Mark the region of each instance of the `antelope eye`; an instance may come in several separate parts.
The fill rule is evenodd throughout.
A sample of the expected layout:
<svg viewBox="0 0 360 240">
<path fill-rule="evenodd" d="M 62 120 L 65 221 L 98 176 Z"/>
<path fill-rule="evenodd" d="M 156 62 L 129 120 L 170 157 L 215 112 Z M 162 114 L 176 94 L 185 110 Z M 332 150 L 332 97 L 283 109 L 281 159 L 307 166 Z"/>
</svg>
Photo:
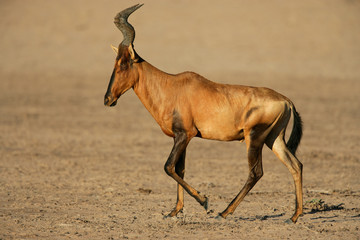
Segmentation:
<svg viewBox="0 0 360 240">
<path fill-rule="evenodd" d="M 128 68 L 128 64 L 126 62 L 122 62 L 121 64 L 120 62 L 120 69 L 122 70 L 126 70 Z"/>
</svg>

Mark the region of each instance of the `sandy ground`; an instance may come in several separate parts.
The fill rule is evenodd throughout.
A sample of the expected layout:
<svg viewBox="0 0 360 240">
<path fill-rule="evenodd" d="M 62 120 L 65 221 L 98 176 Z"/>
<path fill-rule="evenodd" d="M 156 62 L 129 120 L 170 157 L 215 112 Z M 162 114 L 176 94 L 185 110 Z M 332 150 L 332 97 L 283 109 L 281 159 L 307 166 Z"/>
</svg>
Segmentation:
<svg viewBox="0 0 360 240">
<path fill-rule="evenodd" d="M 0 239 L 265 239 L 360 239 L 360 213 L 360 126 L 360 2 L 355 0 L 303 1 L 250 0 L 208 1 L 149 1 L 129 19 L 136 29 L 135 49 L 142 57 L 162 70 L 173 73 L 191 70 L 217 82 L 270 87 L 291 98 L 304 119 L 304 135 L 298 155 L 304 166 L 304 214 L 295 225 L 284 222 L 292 216 L 294 208 L 294 189 L 291 175 L 269 149 L 264 149 L 264 176 L 240 205 L 233 215 L 219 222 L 215 216 L 226 207 L 245 182 L 248 170 L 244 144 L 236 142 L 221 142 L 193 139 L 188 149 L 185 179 L 204 194 L 210 196 L 210 210 L 207 214 L 195 200 L 185 194 L 185 209 L 177 218 L 163 218 L 174 206 L 176 199 L 176 183 L 163 172 L 163 166 L 172 147 L 172 139 L 165 136 L 131 90 L 122 97 L 115 108 L 103 107 L 103 98 L 111 73 L 115 57 L 109 45 L 117 45 L 123 38 L 112 22 L 116 12 L 136 3 L 132 1 L 38 1 L 1 0 L 0 5 Z"/>
</svg>

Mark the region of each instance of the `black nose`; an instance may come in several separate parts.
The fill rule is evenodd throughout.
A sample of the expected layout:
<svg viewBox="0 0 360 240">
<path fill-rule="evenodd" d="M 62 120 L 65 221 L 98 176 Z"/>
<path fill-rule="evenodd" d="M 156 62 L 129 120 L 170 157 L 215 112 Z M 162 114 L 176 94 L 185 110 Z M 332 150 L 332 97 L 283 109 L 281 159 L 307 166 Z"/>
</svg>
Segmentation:
<svg viewBox="0 0 360 240">
<path fill-rule="evenodd" d="M 111 98 L 105 95 L 104 100 L 104 105 L 107 106 L 108 102 L 109 104 L 110 99 Z"/>
</svg>

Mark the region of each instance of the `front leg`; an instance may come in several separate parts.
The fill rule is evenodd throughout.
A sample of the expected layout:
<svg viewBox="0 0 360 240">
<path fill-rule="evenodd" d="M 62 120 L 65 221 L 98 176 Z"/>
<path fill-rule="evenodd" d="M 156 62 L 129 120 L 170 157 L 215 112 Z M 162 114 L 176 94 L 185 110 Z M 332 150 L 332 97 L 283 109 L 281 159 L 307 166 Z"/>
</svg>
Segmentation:
<svg viewBox="0 0 360 240">
<path fill-rule="evenodd" d="M 168 216 L 172 217 L 177 215 L 183 208 L 184 204 L 184 192 L 183 187 L 179 184 L 177 184 L 177 202 L 175 207 Z M 175 166 L 175 172 L 183 179 L 184 179 L 185 169 L 185 162 L 186 150 L 184 150 Z"/>
<path fill-rule="evenodd" d="M 185 131 L 180 130 L 175 132 L 174 143 L 174 145 L 169 157 L 166 163 L 164 168 L 166 173 L 170 176 L 184 189 L 193 197 L 207 210 L 208 204 L 208 199 L 204 196 L 200 195 L 198 191 L 196 190 L 183 180 L 175 170 L 175 167 L 183 154 L 185 159 L 185 151 L 189 140 Z M 170 215 L 175 214 L 172 216 L 174 216 L 178 213 L 173 211 Z"/>
</svg>

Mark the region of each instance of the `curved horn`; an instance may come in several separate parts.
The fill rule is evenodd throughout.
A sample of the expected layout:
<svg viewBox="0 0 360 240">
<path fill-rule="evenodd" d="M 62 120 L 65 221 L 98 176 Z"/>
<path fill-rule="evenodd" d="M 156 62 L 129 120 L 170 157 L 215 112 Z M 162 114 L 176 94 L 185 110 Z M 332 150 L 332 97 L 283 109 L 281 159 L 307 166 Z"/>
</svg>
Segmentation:
<svg viewBox="0 0 360 240">
<path fill-rule="evenodd" d="M 132 25 L 128 23 L 127 18 L 128 20 L 129 15 L 142 6 L 144 4 L 138 4 L 124 10 L 120 12 L 115 16 L 114 21 L 115 24 L 122 33 L 124 37 L 124 39 L 121 44 L 127 46 L 128 46 L 133 43 L 135 36 L 135 31 Z"/>
</svg>

